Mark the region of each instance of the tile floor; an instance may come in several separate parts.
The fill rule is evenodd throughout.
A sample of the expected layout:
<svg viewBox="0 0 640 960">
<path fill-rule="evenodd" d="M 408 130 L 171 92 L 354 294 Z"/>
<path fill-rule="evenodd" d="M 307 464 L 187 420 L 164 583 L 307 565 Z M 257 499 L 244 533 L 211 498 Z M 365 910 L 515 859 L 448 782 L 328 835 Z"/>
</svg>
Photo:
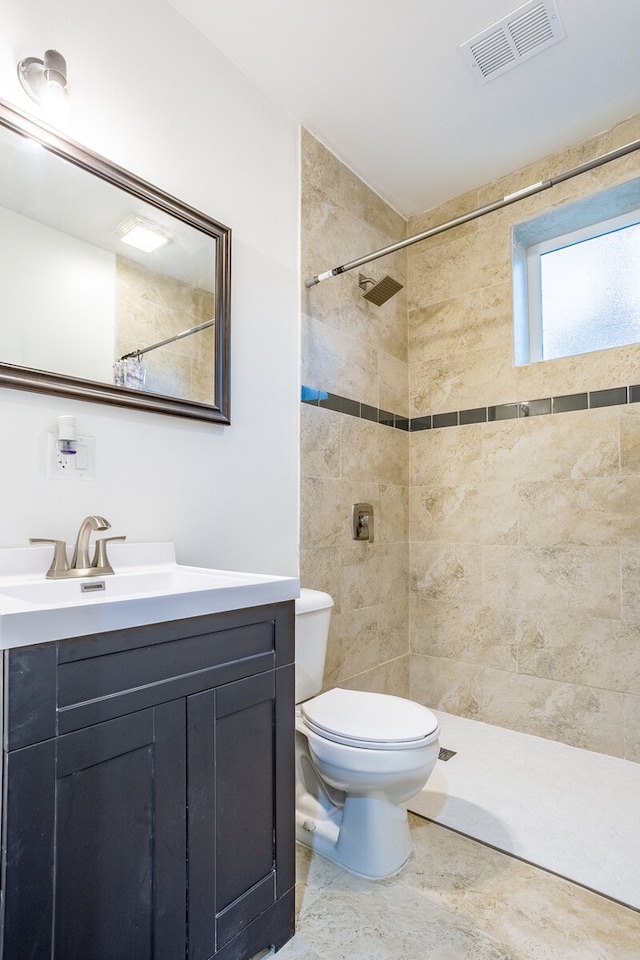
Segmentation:
<svg viewBox="0 0 640 960">
<path fill-rule="evenodd" d="M 491 960 L 640 960 L 640 913 L 416 815 L 410 813 L 413 847 L 412 857 L 396 877 L 371 882 L 354 876 L 309 850 L 298 845 L 298 912 L 296 936 L 277 953 L 278 960 Z"/>
</svg>

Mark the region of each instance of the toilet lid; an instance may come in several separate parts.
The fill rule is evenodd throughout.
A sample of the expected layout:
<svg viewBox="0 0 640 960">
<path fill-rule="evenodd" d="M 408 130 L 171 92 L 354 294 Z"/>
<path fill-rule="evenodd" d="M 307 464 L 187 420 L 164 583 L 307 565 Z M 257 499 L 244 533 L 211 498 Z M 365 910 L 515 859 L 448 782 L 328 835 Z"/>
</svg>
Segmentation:
<svg viewBox="0 0 640 960">
<path fill-rule="evenodd" d="M 329 739 L 351 740 L 372 744 L 415 744 L 434 733 L 438 727 L 438 719 L 428 708 L 408 700 L 390 695 L 339 689 L 336 688 L 303 703 L 301 707 L 302 714 L 309 727 Z"/>
</svg>

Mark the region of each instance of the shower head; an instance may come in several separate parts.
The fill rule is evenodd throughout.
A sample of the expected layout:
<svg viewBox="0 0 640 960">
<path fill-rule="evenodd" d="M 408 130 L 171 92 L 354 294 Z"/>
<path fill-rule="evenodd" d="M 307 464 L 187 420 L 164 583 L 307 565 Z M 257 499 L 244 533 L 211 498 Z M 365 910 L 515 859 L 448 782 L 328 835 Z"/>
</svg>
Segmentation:
<svg viewBox="0 0 640 960">
<path fill-rule="evenodd" d="M 379 306 L 383 304 L 400 290 L 402 289 L 403 285 L 387 275 L 377 282 L 371 278 L 359 273 L 359 287 L 364 290 L 363 298 Z"/>
</svg>

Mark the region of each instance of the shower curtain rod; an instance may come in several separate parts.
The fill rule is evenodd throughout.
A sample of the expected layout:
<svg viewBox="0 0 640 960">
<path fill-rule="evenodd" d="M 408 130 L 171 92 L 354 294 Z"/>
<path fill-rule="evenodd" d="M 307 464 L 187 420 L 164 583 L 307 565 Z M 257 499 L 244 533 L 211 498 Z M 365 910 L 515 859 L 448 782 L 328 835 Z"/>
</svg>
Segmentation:
<svg viewBox="0 0 640 960">
<path fill-rule="evenodd" d="M 339 275 L 458 226 L 505 207 L 524 198 L 534 195 L 565 181 L 640 149 L 640 140 L 636 140 L 626 145 L 571 169 L 566 172 L 537 183 L 508 195 L 501 199 L 418 234 L 305 280 L 305 286 L 309 288 L 331 277 Z"/>
<path fill-rule="evenodd" d="M 121 360 L 138 357 L 146 353 L 176 341 L 205 329 L 214 325 L 215 321 L 213 319 L 193 327 L 182 332 L 146 347 L 128 353 L 119 358 Z"/>
</svg>

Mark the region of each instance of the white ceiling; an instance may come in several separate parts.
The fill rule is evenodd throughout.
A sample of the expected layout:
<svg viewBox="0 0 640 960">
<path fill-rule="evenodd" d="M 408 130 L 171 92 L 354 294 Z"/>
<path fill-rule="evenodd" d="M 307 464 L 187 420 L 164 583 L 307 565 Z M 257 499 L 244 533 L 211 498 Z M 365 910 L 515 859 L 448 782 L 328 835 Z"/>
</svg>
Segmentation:
<svg viewBox="0 0 640 960">
<path fill-rule="evenodd" d="M 640 0 L 555 0 L 566 38 L 487 83 L 478 83 L 459 46 L 520 6 L 520 0 L 329 0 L 169 0 L 197 28 L 269 96 L 320 139 L 401 214 L 414 215 L 564 147 L 587 138 L 640 111 Z"/>
</svg>

